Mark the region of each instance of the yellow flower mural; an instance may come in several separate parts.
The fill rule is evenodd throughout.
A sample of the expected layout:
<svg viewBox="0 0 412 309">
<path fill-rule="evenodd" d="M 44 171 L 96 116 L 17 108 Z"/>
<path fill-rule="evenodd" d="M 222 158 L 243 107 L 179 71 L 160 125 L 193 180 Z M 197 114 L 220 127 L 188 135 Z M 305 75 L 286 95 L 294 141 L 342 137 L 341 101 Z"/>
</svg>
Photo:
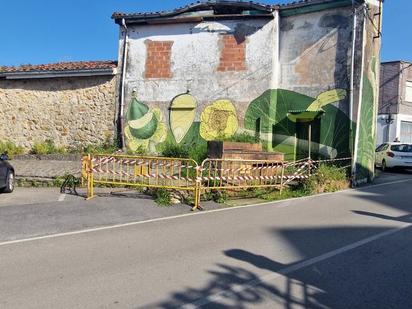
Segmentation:
<svg viewBox="0 0 412 309">
<path fill-rule="evenodd" d="M 200 134 L 202 138 L 208 141 L 219 139 L 223 139 L 228 138 L 234 135 L 238 128 L 238 121 L 235 106 L 228 100 L 219 100 L 205 108 L 201 116 Z"/>
</svg>

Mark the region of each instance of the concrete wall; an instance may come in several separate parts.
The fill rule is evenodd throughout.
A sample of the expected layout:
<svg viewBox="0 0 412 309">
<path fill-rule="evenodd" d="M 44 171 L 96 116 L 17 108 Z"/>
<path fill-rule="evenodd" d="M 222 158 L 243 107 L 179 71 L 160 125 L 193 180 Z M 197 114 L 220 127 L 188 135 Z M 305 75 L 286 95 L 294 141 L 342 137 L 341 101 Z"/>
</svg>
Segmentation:
<svg viewBox="0 0 412 309">
<path fill-rule="evenodd" d="M 9 140 L 29 150 L 34 142 L 40 142 L 50 139 L 60 146 L 75 147 L 90 144 L 99 144 L 108 139 L 112 139 L 115 133 L 114 124 L 116 106 L 115 97 L 115 78 L 111 76 L 96 76 L 92 77 L 61 78 L 45 79 L 9 80 L 0 80 L 0 141 Z"/>
</svg>

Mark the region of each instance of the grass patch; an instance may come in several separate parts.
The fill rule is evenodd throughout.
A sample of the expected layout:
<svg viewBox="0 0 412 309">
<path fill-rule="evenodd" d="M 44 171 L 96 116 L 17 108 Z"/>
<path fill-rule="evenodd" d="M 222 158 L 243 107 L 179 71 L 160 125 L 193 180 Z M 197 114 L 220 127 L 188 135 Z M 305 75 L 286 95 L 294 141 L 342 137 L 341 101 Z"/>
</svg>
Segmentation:
<svg viewBox="0 0 412 309">
<path fill-rule="evenodd" d="M 36 142 L 34 143 L 30 152 L 32 154 L 42 155 L 47 154 L 63 154 L 67 152 L 65 147 L 56 146 L 52 140 L 48 139 L 46 141 L 42 142 Z"/>
<path fill-rule="evenodd" d="M 0 141 L 0 154 L 6 154 L 8 155 L 10 159 L 12 159 L 14 155 L 18 155 L 23 154 L 25 153 L 24 148 L 20 146 L 18 146 L 12 142 L 8 141 Z"/>
<path fill-rule="evenodd" d="M 83 145 L 73 148 L 69 149 L 70 154 L 71 153 L 78 153 L 97 154 L 104 154 L 113 153 L 119 150 L 119 144 L 117 140 L 107 139 L 103 143 L 99 144 L 93 144 Z"/>
<path fill-rule="evenodd" d="M 333 165 L 321 164 L 317 170 L 316 169 L 316 174 L 312 175 L 308 180 L 304 182 L 303 186 L 305 191 L 309 194 L 315 194 L 340 191 L 349 187 L 349 183 L 346 170 Z"/>
<path fill-rule="evenodd" d="M 261 142 L 259 138 L 255 136 L 249 134 L 245 132 L 237 134 L 235 134 L 228 139 L 224 139 L 224 141 L 232 142 L 247 143 L 252 143 L 252 144 Z"/>
<path fill-rule="evenodd" d="M 161 189 L 158 189 L 154 190 L 153 194 L 154 200 L 159 206 L 170 206 L 172 205 L 171 196 L 170 192 L 168 190 L 160 188 Z"/>
</svg>

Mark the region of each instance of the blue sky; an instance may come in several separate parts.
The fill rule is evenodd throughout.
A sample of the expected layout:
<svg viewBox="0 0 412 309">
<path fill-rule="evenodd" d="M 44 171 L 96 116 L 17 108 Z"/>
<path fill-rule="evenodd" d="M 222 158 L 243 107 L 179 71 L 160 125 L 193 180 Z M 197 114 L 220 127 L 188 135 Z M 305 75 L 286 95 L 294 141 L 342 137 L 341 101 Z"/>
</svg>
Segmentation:
<svg viewBox="0 0 412 309">
<path fill-rule="evenodd" d="M 2 15 L 0 22 L 0 35 L 2 44 L 0 46 L 0 65 L 36 64 L 63 61 L 94 60 L 105 60 L 116 59 L 117 53 L 118 28 L 110 18 L 113 11 L 133 12 L 140 11 L 155 11 L 175 8 L 191 2 L 187 0 L 38 0 L 0 0 L 0 11 Z M 382 60 L 412 60 L 412 44 L 408 28 L 412 4 L 411 0 L 390 0 L 385 2 L 384 12 Z M 268 3 L 291 2 L 289 1 L 263 1 Z"/>
</svg>

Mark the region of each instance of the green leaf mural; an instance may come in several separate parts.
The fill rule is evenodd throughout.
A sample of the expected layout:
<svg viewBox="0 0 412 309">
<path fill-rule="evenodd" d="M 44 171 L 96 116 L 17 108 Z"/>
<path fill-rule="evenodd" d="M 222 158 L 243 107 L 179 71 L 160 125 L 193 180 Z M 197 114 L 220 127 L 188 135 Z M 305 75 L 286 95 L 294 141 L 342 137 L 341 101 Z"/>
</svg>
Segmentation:
<svg viewBox="0 0 412 309">
<path fill-rule="evenodd" d="M 151 137 L 156 131 L 158 124 L 158 120 L 155 114 L 151 111 L 150 111 L 148 106 L 140 102 L 134 97 L 129 105 L 127 114 L 128 126 L 129 126 L 131 135 L 132 135 L 138 139 L 147 139 Z"/>
<path fill-rule="evenodd" d="M 358 126 L 359 133 L 358 138 L 357 159 L 356 166 L 356 180 L 361 182 L 365 181 L 370 181 L 373 177 L 375 153 L 374 125 L 375 127 L 374 118 L 374 90 L 369 79 L 365 77 L 363 84 L 363 89 L 361 105 L 360 118 L 361 120 Z"/>
<path fill-rule="evenodd" d="M 293 117 L 288 117 L 289 112 L 298 110 L 305 111 L 314 111 L 321 107 L 324 113 L 320 121 L 320 133 L 318 139 L 312 139 L 312 143 L 318 145 L 319 154 L 324 157 L 341 157 L 350 155 L 349 146 L 349 135 L 350 121 L 346 114 L 337 107 L 331 104 L 346 98 L 346 91 L 342 89 L 331 90 L 319 95 L 316 99 L 293 91 L 278 89 L 276 90 L 268 90 L 250 104 L 246 112 L 244 127 L 249 131 L 255 132 L 258 122 L 260 125 L 260 137 L 268 150 L 279 151 L 285 153 L 287 159 L 294 159 L 296 155 L 296 143 L 295 136 L 297 129 L 296 118 L 293 122 Z"/>
</svg>

